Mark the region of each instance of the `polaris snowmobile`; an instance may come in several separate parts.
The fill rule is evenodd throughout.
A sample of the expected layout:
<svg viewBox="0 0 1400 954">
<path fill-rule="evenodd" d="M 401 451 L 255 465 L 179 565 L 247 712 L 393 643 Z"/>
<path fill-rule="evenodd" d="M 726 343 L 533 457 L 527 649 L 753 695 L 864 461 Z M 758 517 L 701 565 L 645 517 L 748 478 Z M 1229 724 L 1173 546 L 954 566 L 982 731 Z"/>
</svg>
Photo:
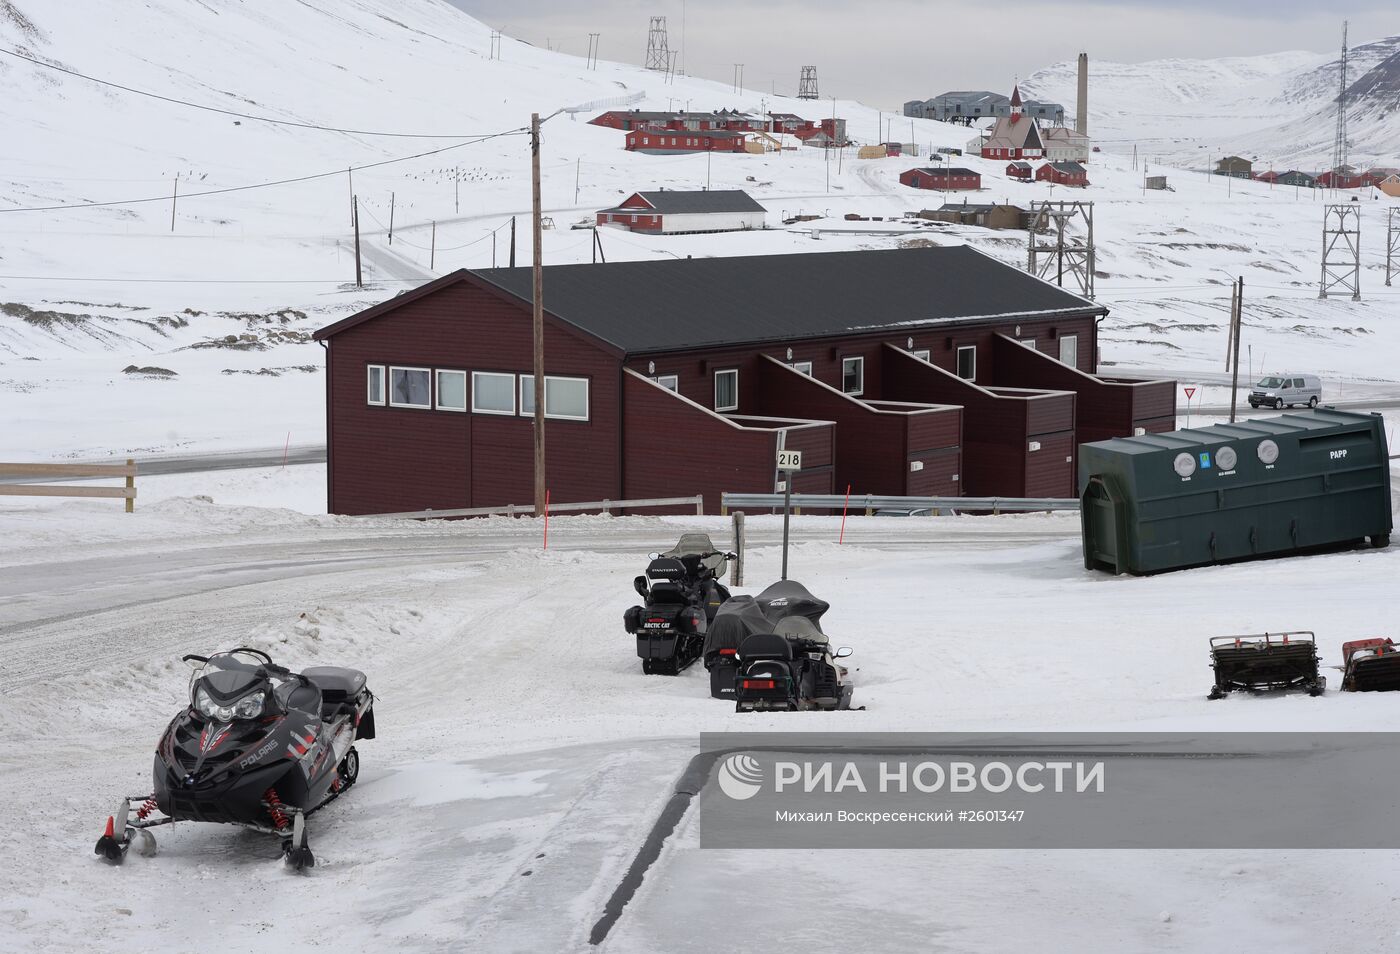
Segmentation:
<svg viewBox="0 0 1400 954">
<path fill-rule="evenodd" d="M 701 533 L 682 534 L 677 546 L 662 553 L 653 554 L 645 574 L 634 579 L 634 587 L 646 604 L 631 607 L 623 614 L 626 631 L 636 637 L 636 646 L 644 673 L 676 675 L 700 657 L 707 626 L 731 593 L 718 580 L 734 555 L 716 550 L 708 535 Z"/>
<path fill-rule="evenodd" d="M 829 609 L 829 604 L 810 593 L 802 584 L 787 579 L 771 585 L 755 598 L 755 604 L 768 621 L 768 632 L 755 632 L 743 637 L 737 646 L 734 697 L 737 711 L 783 710 L 790 711 L 850 709 L 854 686 L 847 680 L 848 671 L 835 661 L 853 653 L 847 646 L 833 650 L 819 623 L 822 615 Z"/>
<path fill-rule="evenodd" d="M 150 828 L 179 821 L 226 823 L 281 837 L 285 860 L 296 870 L 315 865 L 307 841 L 305 819 L 347 790 L 356 781 L 360 761 L 354 742 L 375 737 L 373 700 L 362 671 L 337 667 L 311 667 L 298 673 L 273 664 L 269 655 L 257 650 L 241 648 L 209 656 L 187 655 L 182 658 L 195 670 L 191 677 L 189 706 L 173 718 L 158 743 L 153 769 L 154 791 L 150 796 L 124 797 L 94 851 L 111 863 L 121 863 L 134 839 L 143 855 L 155 854 L 155 841 Z"/>
</svg>

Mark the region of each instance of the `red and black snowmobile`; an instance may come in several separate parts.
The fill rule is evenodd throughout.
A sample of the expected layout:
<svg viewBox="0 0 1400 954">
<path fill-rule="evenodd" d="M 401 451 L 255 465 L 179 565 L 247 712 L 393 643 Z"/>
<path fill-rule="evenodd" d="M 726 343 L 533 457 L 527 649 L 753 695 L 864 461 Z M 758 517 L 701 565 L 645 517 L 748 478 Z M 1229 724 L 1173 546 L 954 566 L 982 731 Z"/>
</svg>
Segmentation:
<svg viewBox="0 0 1400 954">
<path fill-rule="evenodd" d="M 113 864 L 121 862 L 134 839 L 141 854 L 154 854 L 156 841 L 148 829 L 181 820 L 233 824 L 281 837 L 287 863 L 298 869 L 315 865 L 307 842 L 305 819 L 349 788 L 358 776 L 357 740 L 375 738 L 373 696 L 361 671 L 337 667 L 312 667 L 298 673 L 276 665 L 262 651 L 241 648 L 207 657 L 187 654 L 183 659 L 195 669 L 190 682 L 190 704 L 172 720 L 156 747 L 153 794 L 124 798 L 94 850 Z"/>
</svg>

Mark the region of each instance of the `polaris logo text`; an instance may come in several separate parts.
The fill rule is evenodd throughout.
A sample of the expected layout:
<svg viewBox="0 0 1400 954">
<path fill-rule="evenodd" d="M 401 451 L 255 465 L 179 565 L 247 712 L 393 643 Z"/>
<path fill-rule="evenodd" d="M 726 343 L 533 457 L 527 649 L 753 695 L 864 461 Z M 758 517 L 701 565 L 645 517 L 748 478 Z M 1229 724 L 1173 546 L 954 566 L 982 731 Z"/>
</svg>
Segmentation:
<svg viewBox="0 0 1400 954">
<path fill-rule="evenodd" d="M 791 791 L 832 793 L 853 792 L 896 792 L 1003 793 L 1011 790 L 1031 794 L 1045 792 L 1104 793 L 1106 781 L 1104 762 L 1054 761 L 1026 761 L 1016 765 L 995 761 L 980 764 L 968 761 L 881 762 L 873 777 L 867 778 L 855 762 L 846 762 L 839 768 L 835 762 L 780 762 L 774 763 L 774 791 L 779 793 Z"/>
</svg>

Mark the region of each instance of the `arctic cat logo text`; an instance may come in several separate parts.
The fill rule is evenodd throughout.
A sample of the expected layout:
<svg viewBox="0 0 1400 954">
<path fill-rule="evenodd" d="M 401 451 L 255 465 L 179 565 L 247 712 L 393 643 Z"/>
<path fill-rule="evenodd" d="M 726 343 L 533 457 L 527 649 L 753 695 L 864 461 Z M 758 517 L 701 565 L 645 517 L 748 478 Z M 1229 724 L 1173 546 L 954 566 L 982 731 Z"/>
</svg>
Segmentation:
<svg viewBox="0 0 1400 954">
<path fill-rule="evenodd" d="M 277 747 L 277 741 L 274 739 L 269 739 L 264 745 L 255 752 L 247 756 L 238 763 L 239 769 L 245 769 L 250 765 L 255 764 L 271 752 Z"/>
<path fill-rule="evenodd" d="M 1346 449 L 1332 450 L 1329 454 L 1330 459 L 1335 460 L 1347 458 L 1348 451 Z"/>
<path fill-rule="evenodd" d="M 668 621 L 662 620 L 649 620 L 644 624 L 644 628 L 651 629 L 662 629 L 669 628 L 670 625 Z"/>
<path fill-rule="evenodd" d="M 769 601 L 769 606 L 786 606 L 789 602 L 787 598 L 777 598 Z"/>
</svg>

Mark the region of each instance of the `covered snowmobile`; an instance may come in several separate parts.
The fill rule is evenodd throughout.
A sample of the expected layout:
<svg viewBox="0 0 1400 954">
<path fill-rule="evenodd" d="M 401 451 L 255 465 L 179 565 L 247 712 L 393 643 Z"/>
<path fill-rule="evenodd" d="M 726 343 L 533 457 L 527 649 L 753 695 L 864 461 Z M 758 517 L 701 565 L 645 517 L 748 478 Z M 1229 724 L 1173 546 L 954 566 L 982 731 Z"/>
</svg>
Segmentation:
<svg viewBox="0 0 1400 954">
<path fill-rule="evenodd" d="M 154 854 L 153 827 L 183 820 L 233 824 L 280 837 L 286 861 L 296 869 L 315 865 L 307 842 L 305 819 L 355 784 L 360 761 L 354 742 L 375 737 L 373 700 L 362 671 L 337 667 L 312 667 L 298 673 L 276 665 L 261 651 L 242 648 L 206 657 L 187 654 L 184 658 L 195 670 L 190 680 L 190 704 L 169 723 L 157 746 L 153 771 L 154 793 L 123 799 L 94 850 L 110 862 L 120 863 L 133 840 L 139 840 L 141 854 Z"/>
<path fill-rule="evenodd" d="M 1342 686 L 1343 691 L 1389 691 L 1400 690 L 1400 653 L 1396 650 L 1394 642 L 1388 638 L 1372 638 L 1343 643 L 1344 671 Z"/>
<path fill-rule="evenodd" d="M 1211 639 L 1211 658 L 1216 681 L 1207 698 L 1220 699 L 1230 691 L 1243 690 L 1254 692 L 1302 689 L 1312 696 L 1322 695 L 1327 681 L 1319 674 L 1319 661 L 1313 632 L 1292 632 L 1287 633 L 1216 637 Z"/>
<path fill-rule="evenodd" d="M 646 604 L 628 608 L 624 615 L 625 630 L 636 637 L 636 647 L 644 673 L 676 675 L 700 657 L 708 624 L 731 594 L 719 581 L 732 555 L 715 549 L 707 534 L 687 532 L 671 550 L 653 555 L 645 574 L 634 579 L 634 587 Z"/>
<path fill-rule="evenodd" d="M 849 709 L 854 688 L 847 680 L 848 671 L 835 660 L 851 655 L 849 647 L 833 650 L 819 623 L 830 604 L 812 594 L 802 584 L 788 579 L 769 586 L 755 598 L 755 604 L 769 622 L 768 631 L 750 634 L 738 645 L 735 695 L 736 711 L 774 710 Z"/>
<path fill-rule="evenodd" d="M 773 624 L 753 596 L 741 595 L 732 597 L 721 606 L 706 634 L 703 649 L 704 664 L 710 674 L 711 695 L 716 698 L 734 699 L 736 691 L 737 658 L 740 645 L 751 635 L 773 632 Z"/>
</svg>

